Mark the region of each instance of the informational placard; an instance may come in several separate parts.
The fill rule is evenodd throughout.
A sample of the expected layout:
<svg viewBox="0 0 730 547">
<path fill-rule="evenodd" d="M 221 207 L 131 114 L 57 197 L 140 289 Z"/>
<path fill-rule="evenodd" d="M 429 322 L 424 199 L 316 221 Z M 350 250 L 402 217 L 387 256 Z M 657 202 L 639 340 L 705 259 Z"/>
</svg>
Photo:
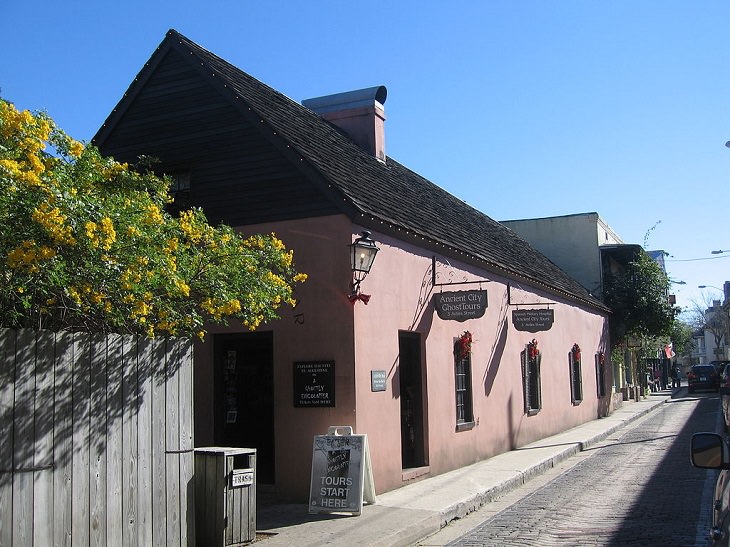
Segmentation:
<svg viewBox="0 0 730 547">
<path fill-rule="evenodd" d="M 554 310 L 550 309 L 521 309 L 512 311 L 512 319 L 515 329 L 519 331 L 525 331 L 534 333 L 540 331 L 546 331 L 551 329 L 554 321 Z"/>
<path fill-rule="evenodd" d="M 310 490 L 309 513 L 348 513 L 361 515 L 363 502 L 375 503 L 375 492 L 366 435 L 353 435 L 351 426 L 331 426 L 327 435 L 319 435 L 314 437 Z"/>
<path fill-rule="evenodd" d="M 387 383 L 387 371 L 383 370 L 371 370 L 371 391 L 374 392 L 386 391 Z"/>
<path fill-rule="evenodd" d="M 438 317 L 444 320 L 453 320 L 461 322 L 471 319 L 480 318 L 485 314 L 487 307 L 487 290 L 470 290 L 468 291 L 444 292 L 434 294 L 434 306 L 437 313 Z"/>
<path fill-rule="evenodd" d="M 335 361 L 302 361 L 293 363 L 293 401 L 294 407 L 335 407 Z"/>
</svg>

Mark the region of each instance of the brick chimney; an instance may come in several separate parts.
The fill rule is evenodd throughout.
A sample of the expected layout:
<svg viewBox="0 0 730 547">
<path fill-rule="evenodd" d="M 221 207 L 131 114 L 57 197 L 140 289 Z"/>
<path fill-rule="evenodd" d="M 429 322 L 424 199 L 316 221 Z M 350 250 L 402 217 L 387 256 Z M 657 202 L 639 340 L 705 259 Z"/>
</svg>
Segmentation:
<svg viewBox="0 0 730 547">
<path fill-rule="evenodd" d="M 387 96 L 387 90 L 383 85 L 369 88 L 304 100 L 302 104 L 320 115 L 325 119 L 342 129 L 354 142 L 381 161 L 385 163 L 385 136 L 384 127 L 385 117 L 383 105 Z"/>
</svg>

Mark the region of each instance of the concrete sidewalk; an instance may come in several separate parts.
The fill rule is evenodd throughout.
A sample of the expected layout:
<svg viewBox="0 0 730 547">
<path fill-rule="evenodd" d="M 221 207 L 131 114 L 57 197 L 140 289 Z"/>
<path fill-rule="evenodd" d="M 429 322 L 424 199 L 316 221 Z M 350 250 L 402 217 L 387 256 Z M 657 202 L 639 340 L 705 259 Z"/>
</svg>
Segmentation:
<svg viewBox="0 0 730 547">
<path fill-rule="evenodd" d="M 453 519 L 462 517 L 550 469 L 560 462 L 598 443 L 623 426 L 656 409 L 672 396 L 671 389 L 651 394 L 637 401 L 627 401 L 609 416 L 586 423 L 564 432 L 469 466 L 429 478 L 377 496 L 376 504 L 364 506 L 361 516 L 345 516 L 325 514 L 309 514 L 307 504 L 260 506 L 257 511 L 257 529 L 260 534 L 262 547 L 288 546 L 295 545 L 299 547 L 331 545 L 364 546 L 405 546 L 412 545 L 434 533 Z M 683 391 L 687 388 L 675 389 L 675 396 Z"/>
</svg>

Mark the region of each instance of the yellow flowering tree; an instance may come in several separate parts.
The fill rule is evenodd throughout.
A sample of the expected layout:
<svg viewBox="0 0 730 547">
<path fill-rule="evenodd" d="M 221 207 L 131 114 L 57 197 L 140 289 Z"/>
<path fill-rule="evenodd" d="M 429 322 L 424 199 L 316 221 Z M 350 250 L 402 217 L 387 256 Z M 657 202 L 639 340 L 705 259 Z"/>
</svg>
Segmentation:
<svg viewBox="0 0 730 547">
<path fill-rule="evenodd" d="M 206 323 L 236 320 L 251 329 L 275 317 L 282 304 L 294 305 L 293 288 L 307 276 L 295 271 L 292 254 L 274 234 L 243 237 L 228 226 L 211 227 L 200 209 L 187 210 L 174 217 L 167 212 L 169 181 L 101 156 L 94 146 L 85 146 L 66 135 L 46 114 L 17 110 L 12 103 L 0 100 L 0 326 L 11 328 L 23 327 L 183 336 L 204 335 Z"/>
</svg>

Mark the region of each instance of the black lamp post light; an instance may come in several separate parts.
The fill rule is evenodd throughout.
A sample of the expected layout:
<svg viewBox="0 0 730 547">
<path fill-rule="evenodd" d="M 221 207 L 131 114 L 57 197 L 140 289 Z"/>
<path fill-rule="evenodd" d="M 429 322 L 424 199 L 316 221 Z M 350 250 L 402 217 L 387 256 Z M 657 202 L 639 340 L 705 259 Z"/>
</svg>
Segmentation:
<svg viewBox="0 0 730 547">
<path fill-rule="evenodd" d="M 351 291 L 349 297 L 350 301 L 354 303 L 358 300 L 362 300 L 366 305 L 369 300 L 371 295 L 360 294 L 360 284 L 370 271 L 376 256 L 379 250 L 369 231 L 363 231 L 360 236 L 350 245 L 351 268 L 353 273 L 353 280 L 351 284 Z"/>
</svg>

